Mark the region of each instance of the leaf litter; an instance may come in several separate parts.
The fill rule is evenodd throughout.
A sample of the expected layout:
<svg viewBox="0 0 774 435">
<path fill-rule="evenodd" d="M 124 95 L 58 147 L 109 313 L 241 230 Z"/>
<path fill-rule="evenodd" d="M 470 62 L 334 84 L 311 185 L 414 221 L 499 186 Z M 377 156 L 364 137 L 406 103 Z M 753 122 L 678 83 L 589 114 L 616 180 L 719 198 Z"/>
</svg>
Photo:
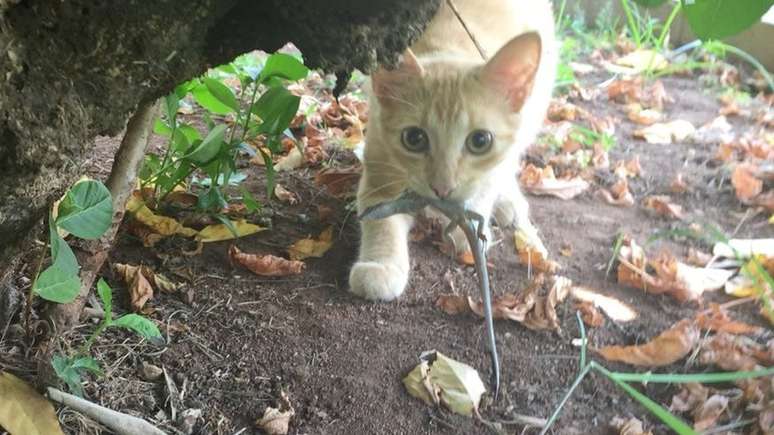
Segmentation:
<svg viewBox="0 0 774 435">
<path fill-rule="evenodd" d="M 467 416 L 477 415 L 482 395 L 487 391 L 477 371 L 469 365 L 452 359 L 437 351 L 428 351 L 420 354 L 420 362 L 403 380 L 404 387 L 410 395 L 432 405 L 442 406 L 456 413 Z"/>
</svg>

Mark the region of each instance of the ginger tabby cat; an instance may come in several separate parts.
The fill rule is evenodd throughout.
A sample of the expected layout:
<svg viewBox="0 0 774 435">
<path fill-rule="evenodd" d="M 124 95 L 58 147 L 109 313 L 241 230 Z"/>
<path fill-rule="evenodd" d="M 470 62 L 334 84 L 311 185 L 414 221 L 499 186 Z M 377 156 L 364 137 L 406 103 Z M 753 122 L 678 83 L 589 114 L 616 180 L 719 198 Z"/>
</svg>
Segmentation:
<svg viewBox="0 0 774 435">
<path fill-rule="evenodd" d="M 489 220 L 494 212 L 500 225 L 515 224 L 540 243 L 528 217 L 528 204 L 519 189 L 516 176 L 521 153 L 534 139 L 543 121 L 551 95 L 557 62 L 552 10 L 549 0 L 456 0 L 455 4 L 469 28 L 490 58 L 485 62 L 456 16 L 444 1 L 420 40 L 405 53 L 397 70 L 380 69 L 371 76 L 370 114 L 363 163 L 364 168 L 357 196 L 359 213 L 372 205 L 393 199 L 406 189 L 428 196 L 462 202 Z M 407 284 L 410 270 L 408 239 L 412 216 L 396 215 L 385 219 L 361 222 L 362 236 L 359 256 L 350 273 L 350 291 L 366 299 L 388 301 L 401 296 Z M 468 249 L 463 234 L 453 234 L 456 250 Z"/>
</svg>

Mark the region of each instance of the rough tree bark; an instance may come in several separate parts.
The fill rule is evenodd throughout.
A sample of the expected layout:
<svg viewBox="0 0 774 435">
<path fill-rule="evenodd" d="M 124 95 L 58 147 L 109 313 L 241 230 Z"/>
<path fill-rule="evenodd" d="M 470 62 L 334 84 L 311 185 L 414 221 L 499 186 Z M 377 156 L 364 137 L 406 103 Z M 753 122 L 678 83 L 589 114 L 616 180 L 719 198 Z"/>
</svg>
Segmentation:
<svg viewBox="0 0 774 435">
<path fill-rule="evenodd" d="M 167 93 L 177 84 L 202 73 L 208 67 L 227 62 L 237 55 L 255 49 L 274 50 L 291 41 L 303 51 L 307 65 L 333 72 L 345 72 L 357 68 L 369 72 L 377 63 L 392 64 L 406 47 L 416 39 L 437 8 L 440 0 L 386 0 L 371 2 L 352 0 L 163 0 L 152 2 L 136 0 L 112 0 L 97 2 L 90 0 L 0 0 L 0 277 L 8 277 L 11 260 L 22 250 L 22 242 L 53 200 L 82 172 L 81 166 L 97 135 L 114 135 L 121 131 L 129 114 L 142 103 L 150 102 Z"/>
</svg>

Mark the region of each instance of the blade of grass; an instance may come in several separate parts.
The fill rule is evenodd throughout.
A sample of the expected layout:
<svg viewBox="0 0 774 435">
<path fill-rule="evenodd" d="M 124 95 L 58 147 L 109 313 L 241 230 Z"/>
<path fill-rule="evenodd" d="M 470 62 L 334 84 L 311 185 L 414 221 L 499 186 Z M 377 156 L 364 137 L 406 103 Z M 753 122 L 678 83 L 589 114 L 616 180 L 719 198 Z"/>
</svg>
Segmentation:
<svg viewBox="0 0 774 435">
<path fill-rule="evenodd" d="M 613 247 L 613 251 L 606 270 L 606 277 L 608 276 L 612 268 L 616 258 L 618 257 L 622 244 L 624 236 L 624 232 L 619 232 Z"/>
<path fill-rule="evenodd" d="M 616 384 L 673 430 L 680 435 L 692 435 L 697 433 L 686 423 L 672 414 L 666 409 L 637 390 L 628 384 L 614 377 L 611 372 L 594 361 L 588 365 L 598 371 L 610 379 Z"/>
<path fill-rule="evenodd" d="M 716 383 L 731 382 L 737 380 L 754 378 L 758 377 L 774 375 L 774 366 L 761 370 L 718 373 L 688 374 L 664 374 L 642 373 L 608 372 L 609 376 L 618 380 L 626 382 L 675 383 Z"/>
<path fill-rule="evenodd" d="M 592 368 L 591 364 L 585 366 L 581 372 L 575 380 L 558 405 L 547 422 L 544 428 L 541 430 L 540 435 L 545 435 L 551 427 L 558 417 L 563 407 L 572 395 L 577 387 L 579 386 L 582 381 Z"/>
</svg>

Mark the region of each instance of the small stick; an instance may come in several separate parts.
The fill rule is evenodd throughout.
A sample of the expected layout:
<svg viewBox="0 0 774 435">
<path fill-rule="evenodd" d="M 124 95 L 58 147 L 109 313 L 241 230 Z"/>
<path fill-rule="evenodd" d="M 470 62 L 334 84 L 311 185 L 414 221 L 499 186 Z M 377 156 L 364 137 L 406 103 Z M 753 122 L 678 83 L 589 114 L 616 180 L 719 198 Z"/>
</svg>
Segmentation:
<svg viewBox="0 0 774 435">
<path fill-rule="evenodd" d="M 452 0 L 446 0 L 447 3 L 468 35 L 478 51 L 482 59 L 485 61 L 489 58 L 488 57 L 484 49 L 479 43 L 465 22 L 456 6 Z"/>
<path fill-rule="evenodd" d="M 167 435 L 163 431 L 142 419 L 106 408 L 84 399 L 61 391 L 51 387 L 47 389 L 49 399 L 71 408 L 92 418 L 110 429 L 119 435 Z"/>
</svg>

